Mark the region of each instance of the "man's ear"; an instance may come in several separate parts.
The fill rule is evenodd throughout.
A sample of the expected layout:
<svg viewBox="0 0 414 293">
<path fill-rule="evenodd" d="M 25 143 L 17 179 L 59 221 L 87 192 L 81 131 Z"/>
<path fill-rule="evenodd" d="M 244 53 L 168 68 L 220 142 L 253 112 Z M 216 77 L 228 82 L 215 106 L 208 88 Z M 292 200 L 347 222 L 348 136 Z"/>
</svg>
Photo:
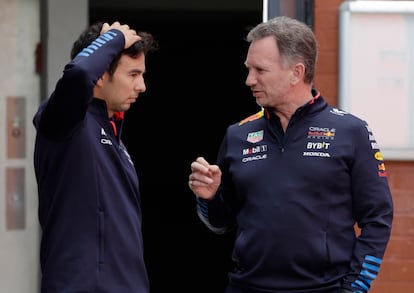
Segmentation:
<svg viewBox="0 0 414 293">
<path fill-rule="evenodd" d="M 305 71 L 305 65 L 302 63 L 298 63 L 294 65 L 292 71 L 291 82 L 292 84 L 296 84 L 304 79 Z"/>
<path fill-rule="evenodd" d="M 103 83 L 104 76 L 101 76 L 97 81 L 96 86 L 102 87 Z"/>
</svg>

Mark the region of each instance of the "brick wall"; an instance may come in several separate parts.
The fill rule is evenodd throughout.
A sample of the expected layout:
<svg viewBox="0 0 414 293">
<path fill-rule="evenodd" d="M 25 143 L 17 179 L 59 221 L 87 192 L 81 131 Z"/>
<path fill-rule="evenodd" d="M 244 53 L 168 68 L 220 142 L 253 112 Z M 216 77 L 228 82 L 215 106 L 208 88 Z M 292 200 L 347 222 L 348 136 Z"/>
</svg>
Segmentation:
<svg viewBox="0 0 414 293">
<path fill-rule="evenodd" d="M 376 281 L 374 282 L 370 293 L 410 293 L 414 292 L 414 161 L 385 161 L 386 167 L 394 201 L 395 210 L 395 214 L 391 238 L 380 273 Z M 315 86 L 332 105 L 337 105 L 338 80 L 338 19 L 339 7 L 343 0 L 314 0 L 314 30 L 319 43 L 319 57 L 315 81 Z"/>
</svg>

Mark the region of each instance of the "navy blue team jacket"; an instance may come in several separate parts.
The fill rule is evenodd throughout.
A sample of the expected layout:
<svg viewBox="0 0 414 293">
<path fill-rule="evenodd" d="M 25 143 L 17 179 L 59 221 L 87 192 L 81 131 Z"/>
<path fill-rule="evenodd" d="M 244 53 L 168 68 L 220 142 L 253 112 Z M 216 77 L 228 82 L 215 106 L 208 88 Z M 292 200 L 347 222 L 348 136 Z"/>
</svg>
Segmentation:
<svg viewBox="0 0 414 293">
<path fill-rule="evenodd" d="M 377 275 L 390 236 L 393 214 L 393 206 L 384 163 L 377 143 L 368 125 L 362 120 L 350 114 L 328 105 L 319 94 L 313 91 L 314 100 L 297 110 L 290 122 L 284 135 L 278 117 L 264 110 L 228 128 L 218 154 L 218 163 L 223 173 L 221 186 L 212 201 L 197 200 L 198 213 L 202 221 L 216 233 L 224 233 L 237 223 L 236 238 L 232 255 L 236 269 L 229 274 L 231 287 L 238 288 L 235 292 L 264 293 L 300 292 L 325 293 L 338 292 L 342 288 L 358 292 L 367 292 Z M 355 234 L 354 223 L 358 223 L 363 232 L 359 237 Z"/>
<path fill-rule="evenodd" d="M 108 68 L 111 61 L 124 47 L 123 34 L 116 30 L 111 30 L 102 35 L 86 49 L 65 66 L 63 75 L 50 98 L 42 103 L 33 120 L 37 131 L 34 158 L 35 172 L 38 184 L 39 208 L 38 212 L 39 220 L 42 229 L 40 255 L 40 261 L 42 274 L 41 293 L 117 293 L 122 292 L 145 293 L 149 292 L 149 284 L 143 256 L 143 244 L 141 228 L 141 214 L 139 184 L 134 165 L 120 138 L 123 119 L 116 121 L 118 135 L 116 136 L 109 120 L 105 101 L 93 98 L 93 88 L 96 82 Z"/>
</svg>

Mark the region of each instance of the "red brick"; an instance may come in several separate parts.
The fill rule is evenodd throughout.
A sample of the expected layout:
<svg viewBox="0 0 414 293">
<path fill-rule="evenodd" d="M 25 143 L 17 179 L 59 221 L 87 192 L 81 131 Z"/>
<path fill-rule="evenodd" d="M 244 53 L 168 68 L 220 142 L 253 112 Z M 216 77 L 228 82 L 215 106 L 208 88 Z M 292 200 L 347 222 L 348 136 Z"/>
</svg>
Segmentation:
<svg viewBox="0 0 414 293">
<path fill-rule="evenodd" d="M 402 282 L 412 281 L 414 286 L 414 279 L 413 281 L 414 271 L 414 260 L 400 259 L 402 260 L 393 260 L 388 262 L 387 265 L 390 269 L 390 281 L 404 281 Z"/>
<path fill-rule="evenodd" d="M 390 240 L 390 241 L 388 245 L 385 257 L 384 263 L 387 263 L 388 259 L 390 260 L 401 259 L 410 259 L 414 260 L 414 236 L 405 236 L 407 235 L 399 236 L 395 236 L 394 229 Z"/>
<path fill-rule="evenodd" d="M 320 59 L 317 63 L 316 70 L 316 74 L 318 78 L 319 76 L 320 75 L 327 75 L 335 78 L 338 72 L 338 66 L 336 61 L 336 57 L 337 53 L 333 51 L 320 51 L 319 55 L 320 54 L 324 54 L 324 59 Z M 337 85 L 336 79 L 334 83 L 336 89 L 336 83 Z"/>
<path fill-rule="evenodd" d="M 414 292 L 414 283 L 408 282 L 384 282 L 374 281 L 374 282 L 370 291 L 368 292 L 373 293 L 410 293 Z"/>
<path fill-rule="evenodd" d="M 395 216 L 394 219 L 392 229 L 392 235 L 396 235 L 401 236 L 410 237 L 414 236 L 414 215 L 412 212 L 410 215 L 404 216 Z M 413 278 L 414 280 L 414 276 L 413 274 Z"/>
<path fill-rule="evenodd" d="M 332 75 L 326 75 L 320 74 L 316 76 L 314 84 L 315 84 L 316 89 L 320 91 L 323 96 L 327 101 L 329 103 L 334 106 L 338 105 L 337 104 L 337 94 L 336 77 Z"/>
<path fill-rule="evenodd" d="M 414 209 L 414 199 L 413 192 L 412 190 L 400 189 L 392 188 L 392 194 L 394 205 L 394 211 L 397 216 L 400 215 L 402 216 L 407 215 L 413 215 Z"/>
<path fill-rule="evenodd" d="M 325 28 L 317 33 L 315 32 L 316 37 L 318 41 L 318 45 L 319 53 L 322 51 L 331 51 L 335 53 L 335 55 L 338 50 L 338 40 L 337 29 L 332 28 L 328 27 L 329 28 Z"/>
<path fill-rule="evenodd" d="M 412 196 L 414 197 L 414 161 L 407 161 L 405 162 L 386 162 L 387 173 L 391 185 L 393 189 L 402 189 L 408 191 L 410 191 Z"/>
</svg>

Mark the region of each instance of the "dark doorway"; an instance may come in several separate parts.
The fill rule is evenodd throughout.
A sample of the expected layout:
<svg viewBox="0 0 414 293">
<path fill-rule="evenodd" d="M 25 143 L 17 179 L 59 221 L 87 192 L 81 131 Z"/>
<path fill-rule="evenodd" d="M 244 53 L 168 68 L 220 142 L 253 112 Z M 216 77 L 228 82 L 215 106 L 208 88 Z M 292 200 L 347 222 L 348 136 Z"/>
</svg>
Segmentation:
<svg viewBox="0 0 414 293">
<path fill-rule="evenodd" d="M 247 47 L 244 38 L 249 28 L 262 20 L 261 1 L 251 1 L 256 3 L 252 9 L 242 11 L 170 10 L 156 9 L 120 9 L 90 6 L 90 23 L 100 20 L 111 21 L 118 20 L 122 23 L 127 23 L 137 29 L 153 33 L 159 44 L 159 50 L 148 56 L 146 80 L 147 92 L 141 95 L 134 106 L 127 112 L 123 139 L 135 161 L 140 180 L 142 195 L 144 243 L 152 293 L 176 292 L 217 293 L 223 292 L 227 279 L 227 272 L 231 267 L 230 257 L 233 235 L 223 236 L 214 235 L 201 223 L 196 214 L 194 196 L 188 189 L 187 182 L 191 161 L 198 156 L 204 156 L 213 163 L 226 127 L 259 110 L 249 90 L 244 83 L 247 72 L 243 64 Z"/>
</svg>

